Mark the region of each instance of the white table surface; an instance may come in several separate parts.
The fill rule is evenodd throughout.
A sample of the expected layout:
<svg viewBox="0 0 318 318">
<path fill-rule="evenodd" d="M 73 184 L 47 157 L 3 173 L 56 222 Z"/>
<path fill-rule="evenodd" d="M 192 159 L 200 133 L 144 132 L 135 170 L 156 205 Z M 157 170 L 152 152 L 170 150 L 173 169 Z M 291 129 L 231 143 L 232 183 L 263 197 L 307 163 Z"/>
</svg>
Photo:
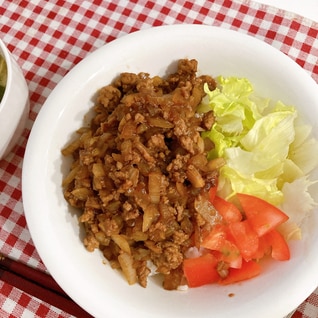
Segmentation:
<svg viewBox="0 0 318 318">
<path fill-rule="evenodd" d="M 318 0 L 253 0 L 260 3 L 262 3 L 267 4 L 282 9 L 296 13 L 310 19 L 315 21 L 318 22 Z"/>
</svg>

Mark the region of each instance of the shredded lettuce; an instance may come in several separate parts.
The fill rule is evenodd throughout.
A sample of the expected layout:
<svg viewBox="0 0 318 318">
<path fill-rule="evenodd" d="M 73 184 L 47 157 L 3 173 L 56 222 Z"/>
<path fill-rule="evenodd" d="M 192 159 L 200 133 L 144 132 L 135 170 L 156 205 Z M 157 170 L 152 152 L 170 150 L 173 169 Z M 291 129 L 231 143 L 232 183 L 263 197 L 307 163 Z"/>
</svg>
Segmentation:
<svg viewBox="0 0 318 318">
<path fill-rule="evenodd" d="M 285 210 L 289 210 L 292 196 L 295 199 L 297 193 L 301 193 L 300 202 L 297 206 L 297 211 L 301 214 L 301 210 L 305 215 L 315 204 L 307 188 L 313 183 L 306 177 L 318 164 L 317 158 L 314 154 L 318 153 L 318 141 L 312 137 L 310 126 L 303 123 L 300 119 L 295 107 L 287 105 L 280 101 L 275 102 L 269 99 L 256 96 L 253 86 L 247 78 L 225 77 L 219 76 L 217 80 L 217 88 L 211 92 L 206 84 L 204 88 L 206 94 L 197 111 L 204 113 L 213 110 L 216 120 L 210 131 L 202 132 L 202 138 L 209 138 L 216 147 L 208 153 L 208 158 L 213 159 L 219 157 L 225 158 L 227 164 L 220 169 L 219 194 L 228 199 L 234 197 L 236 193 L 241 192 L 257 196 L 277 206 L 281 206 Z M 299 225 L 302 216 L 292 217 L 292 221 Z M 296 213 L 294 208 L 292 214 Z"/>
</svg>

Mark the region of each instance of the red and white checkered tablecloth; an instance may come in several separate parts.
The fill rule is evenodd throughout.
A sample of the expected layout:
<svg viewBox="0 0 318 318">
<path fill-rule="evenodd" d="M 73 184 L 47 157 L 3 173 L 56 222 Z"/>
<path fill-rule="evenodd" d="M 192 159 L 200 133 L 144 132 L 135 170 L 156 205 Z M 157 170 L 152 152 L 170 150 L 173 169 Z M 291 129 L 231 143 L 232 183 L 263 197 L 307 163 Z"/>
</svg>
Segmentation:
<svg viewBox="0 0 318 318">
<path fill-rule="evenodd" d="M 23 157 L 28 137 L 33 123 L 45 100 L 56 85 L 69 70 L 91 52 L 109 42 L 134 31 L 160 25 L 183 23 L 191 23 L 211 25 L 232 29 L 252 35 L 259 39 L 268 43 L 285 53 L 299 64 L 318 82 L 318 24 L 295 14 L 249 1 L 212 0 L 164 1 L 147 0 L 115 1 L 96 0 L 74 1 L 56 0 L 50 1 L 32 0 L 4 1 L 0 5 L 0 37 L 12 53 L 23 71 L 29 87 L 31 108 L 28 122 L 18 144 L 8 156 L 0 162 L 0 254 L 10 257 L 40 271 L 47 271 L 32 242 L 25 220 L 21 195 L 21 174 Z M 0 317 L 71 317 L 68 311 L 23 291 L 0 278 Z M 300 305 L 292 316 L 294 318 L 318 318 L 318 288 L 305 302 Z"/>
</svg>

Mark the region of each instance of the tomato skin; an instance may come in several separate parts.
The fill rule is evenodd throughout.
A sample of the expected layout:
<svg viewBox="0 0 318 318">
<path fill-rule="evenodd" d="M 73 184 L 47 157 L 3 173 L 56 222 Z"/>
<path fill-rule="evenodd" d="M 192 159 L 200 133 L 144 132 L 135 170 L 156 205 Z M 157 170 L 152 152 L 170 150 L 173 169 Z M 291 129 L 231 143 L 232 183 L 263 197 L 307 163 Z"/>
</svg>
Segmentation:
<svg viewBox="0 0 318 318">
<path fill-rule="evenodd" d="M 259 243 L 258 248 L 256 252 L 253 256 L 254 261 L 255 260 L 259 260 L 266 256 L 271 255 L 271 245 L 269 241 L 267 240 L 266 235 L 259 237 Z"/>
<path fill-rule="evenodd" d="M 239 209 L 233 203 L 229 202 L 218 196 L 215 196 L 213 203 L 213 204 L 216 209 L 221 215 L 226 223 L 228 223 L 237 222 L 242 220 L 242 215 Z"/>
<path fill-rule="evenodd" d="M 252 260 L 247 262 L 243 260 L 241 268 L 230 268 L 229 271 L 228 276 L 223 279 L 219 280 L 219 284 L 224 285 L 226 285 L 238 282 L 252 278 L 260 274 L 261 272 L 261 267 L 259 263 Z"/>
<path fill-rule="evenodd" d="M 259 237 L 269 232 L 275 228 L 279 225 L 287 221 L 289 218 L 285 213 L 273 205 L 260 198 L 246 194 L 238 193 L 237 196 L 248 220 L 252 227 L 256 232 Z"/>
<path fill-rule="evenodd" d="M 184 259 L 183 264 L 183 268 L 184 274 L 187 280 L 189 287 L 196 287 L 217 282 L 219 279 L 219 275 L 216 269 L 217 260 L 212 254 L 208 253 L 196 258 L 192 258 Z"/>
<path fill-rule="evenodd" d="M 204 238 L 201 244 L 201 246 L 210 250 L 214 250 L 219 251 L 224 244 L 226 240 L 227 234 L 227 230 L 224 224 L 216 224 L 212 229 Z"/>
<path fill-rule="evenodd" d="M 290 250 L 288 245 L 286 241 L 282 235 L 278 231 L 274 229 L 266 234 L 265 237 L 269 245 L 271 245 L 272 250 L 271 251 L 271 255 L 273 259 L 281 261 L 285 261 L 290 259 Z"/>
<path fill-rule="evenodd" d="M 229 236 L 228 226 L 223 224 L 216 224 L 213 228 L 209 234 L 202 240 L 201 246 L 211 251 L 217 257 L 218 261 L 223 261 L 228 263 L 230 267 L 234 267 L 237 268 L 241 266 L 242 261 L 242 257 L 238 248 L 234 242 L 233 243 L 233 238 Z"/>
<path fill-rule="evenodd" d="M 232 236 L 238 249 L 239 249 L 242 256 L 246 261 L 251 260 L 258 251 L 259 243 L 259 239 L 257 234 L 249 224 L 248 219 L 240 222 L 234 222 L 229 224 L 229 229 Z"/>
</svg>

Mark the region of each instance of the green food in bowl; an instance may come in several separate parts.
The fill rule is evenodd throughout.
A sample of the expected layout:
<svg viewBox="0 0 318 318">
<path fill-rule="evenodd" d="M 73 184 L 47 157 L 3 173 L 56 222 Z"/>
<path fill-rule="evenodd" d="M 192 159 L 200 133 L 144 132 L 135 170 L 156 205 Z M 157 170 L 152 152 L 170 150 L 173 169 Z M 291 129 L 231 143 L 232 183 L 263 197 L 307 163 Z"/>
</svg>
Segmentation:
<svg viewBox="0 0 318 318">
<path fill-rule="evenodd" d="M 7 80 L 7 68 L 5 59 L 0 55 L 0 101 L 1 101 L 4 94 Z"/>
</svg>

